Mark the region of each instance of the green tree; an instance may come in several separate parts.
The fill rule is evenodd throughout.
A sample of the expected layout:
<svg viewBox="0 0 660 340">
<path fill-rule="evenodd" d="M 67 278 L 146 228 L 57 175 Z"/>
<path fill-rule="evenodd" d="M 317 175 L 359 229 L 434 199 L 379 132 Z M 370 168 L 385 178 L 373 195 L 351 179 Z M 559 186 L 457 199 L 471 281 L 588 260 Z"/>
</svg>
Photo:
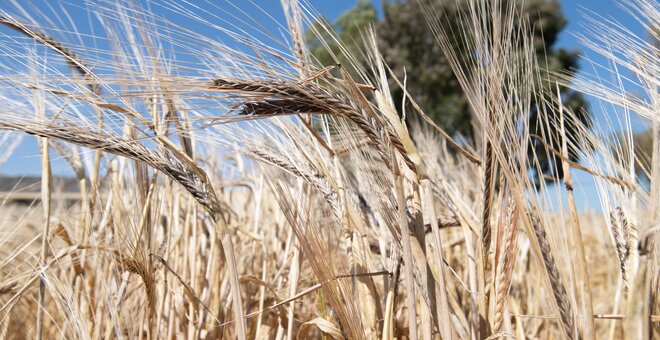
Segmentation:
<svg viewBox="0 0 660 340">
<path fill-rule="evenodd" d="M 325 27 L 332 28 L 332 31 L 336 32 L 343 48 L 349 51 L 349 55 L 359 59 L 354 61 L 360 63 L 364 63 L 365 59 L 361 52 L 362 41 L 361 36 L 365 29 L 371 25 L 375 25 L 377 21 L 377 13 L 375 8 L 371 2 L 365 1 L 359 1 L 355 7 L 339 16 L 334 23 L 329 23 L 326 17 L 321 16 L 315 26 L 315 30 L 309 30 L 306 34 L 307 43 L 311 53 L 321 65 L 326 66 L 335 64 L 335 56 L 343 67 L 347 67 L 350 73 L 355 75 L 357 71 L 353 66 L 353 60 L 349 60 L 347 56 L 328 33 Z M 328 45 L 327 48 L 318 37 L 318 33 Z"/>
<path fill-rule="evenodd" d="M 361 1 L 352 9 L 342 15 L 331 25 L 350 54 L 360 57 L 360 34 L 369 25 L 374 25 L 377 31 L 379 48 L 385 60 L 400 80 L 406 74 L 408 90 L 422 106 L 423 110 L 450 134 L 472 138 L 474 134 L 466 98 L 455 77 L 447 60 L 439 47 L 419 5 L 413 0 L 392 2 L 383 1 L 384 16 L 380 19 L 372 2 Z M 509 0 L 523 3 L 522 15 L 527 15 L 534 30 L 534 45 L 542 68 L 552 72 L 577 70 L 578 53 L 555 47 L 558 35 L 567 23 L 556 0 Z M 445 13 L 443 25 L 456 35 L 461 29 L 461 17 L 466 9 L 456 0 L 430 0 L 430 4 L 435 7 L 438 13 Z M 549 175 L 563 177 L 560 164 L 551 153 L 546 152 L 541 143 L 533 143 L 530 147 L 530 152 L 535 152 L 541 163 L 541 172 L 532 169 L 537 180 Z M 337 56 L 342 65 L 350 67 L 347 58 L 336 44 L 329 44 L 330 53 L 310 31 L 307 39 L 312 54 L 324 65 L 334 64 L 331 52 Z M 560 88 L 564 106 L 576 113 L 581 122 L 589 126 L 589 116 L 586 110 L 586 101 L 580 94 L 565 88 Z M 535 107 L 530 114 L 534 134 L 542 134 L 538 113 L 544 108 Z M 392 85 L 393 98 L 400 103 L 404 92 Z M 576 136 L 577 124 L 567 124 L 567 136 Z M 452 46 L 461 54 L 469 53 L 459 42 Z M 578 161 L 577 153 L 570 152 L 569 159 Z M 548 93 L 555 93 L 547 82 Z M 461 41 L 457 35 L 455 41 Z M 544 110 L 551 113 L 555 110 Z"/>
</svg>

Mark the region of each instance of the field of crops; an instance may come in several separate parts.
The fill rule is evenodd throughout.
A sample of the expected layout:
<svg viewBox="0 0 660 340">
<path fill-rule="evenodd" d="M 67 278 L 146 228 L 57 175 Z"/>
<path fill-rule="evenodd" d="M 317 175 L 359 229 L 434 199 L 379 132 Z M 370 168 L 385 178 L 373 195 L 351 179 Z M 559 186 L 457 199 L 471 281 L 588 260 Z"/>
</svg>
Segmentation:
<svg viewBox="0 0 660 340">
<path fill-rule="evenodd" d="M 111 0 L 78 8 L 99 25 L 87 27 L 56 7 L 47 10 L 14 3 L 0 6 L 0 24 L 7 28 L 0 41 L 0 152 L 11 155 L 18 135 L 40 140 L 41 180 L 28 194 L 15 188 L 19 205 L 5 193 L 0 204 L 0 338 L 293 339 L 393 339 L 650 339 L 660 337 L 660 49 L 660 7 L 656 0 L 635 0 L 624 5 L 650 32 L 652 43 L 607 20 L 593 20 L 586 46 L 609 60 L 609 78 L 572 78 L 540 68 L 531 34 L 514 1 L 465 0 L 465 30 L 451 33 L 443 24 L 443 14 L 427 8 L 425 18 L 468 99 L 476 138 L 451 136 L 425 114 L 412 95 L 395 102 L 391 89 L 406 86 L 406 79 L 395 78 L 377 48 L 375 31 L 365 31 L 357 77 L 340 64 L 321 67 L 305 46 L 304 33 L 314 21 L 315 13 L 305 1 L 282 0 L 286 19 L 271 40 L 250 34 L 242 25 L 258 27 L 260 13 L 234 12 L 230 20 L 214 20 L 213 11 L 232 11 L 233 7 L 197 2 Z M 582 126 L 577 113 L 563 106 L 559 87 L 569 87 L 590 96 L 615 118 L 608 126 Z M 573 175 L 594 178 L 600 210 L 586 210 L 574 193 Z M 54 160 L 64 160 L 75 175 L 76 191 L 63 194 L 51 169 Z M 542 166 L 531 145 L 539 145 L 556 160 L 554 173 L 539 181 L 529 171 Z M 640 156 L 633 141 L 633 120 L 652 128 L 652 149 Z M 540 121 L 529 121 L 530 107 L 543 107 Z M 463 56 L 451 48 L 458 39 L 471 54 Z M 532 124 L 546 125 L 548 134 L 529 133 Z M 208 27 L 204 32 L 187 28 L 191 22 Z M 325 39 L 333 32 L 313 32 Z M 540 82 L 552 82 L 548 93 Z M 579 163 L 567 155 L 580 153 Z M 58 22 L 74 23 L 60 29 Z"/>
</svg>

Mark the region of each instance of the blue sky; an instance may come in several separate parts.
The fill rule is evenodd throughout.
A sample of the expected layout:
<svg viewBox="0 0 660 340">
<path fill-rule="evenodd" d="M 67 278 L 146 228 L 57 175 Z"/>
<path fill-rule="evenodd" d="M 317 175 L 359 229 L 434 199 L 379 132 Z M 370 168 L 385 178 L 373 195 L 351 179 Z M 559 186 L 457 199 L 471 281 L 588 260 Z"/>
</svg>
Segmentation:
<svg viewBox="0 0 660 340">
<path fill-rule="evenodd" d="M 646 35 L 641 25 L 619 7 L 614 0 L 577 0 L 575 1 L 562 1 L 561 6 L 569 22 L 566 28 L 559 37 L 557 46 L 572 49 L 581 49 L 574 35 L 584 33 L 584 20 L 583 15 L 592 12 L 606 18 L 611 18 L 619 22 L 641 37 Z M 30 136 L 23 139 L 23 143 L 14 153 L 9 160 L 0 166 L 0 174 L 7 175 L 38 175 L 40 171 L 40 163 L 36 139 Z M 252 0 L 252 3 L 263 9 L 263 13 L 254 14 L 255 19 L 267 30 L 274 32 L 280 37 L 283 33 L 278 31 L 277 20 L 284 25 L 284 17 L 278 0 Z M 332 20 L 355 4 L 356 0 L 306 0 L 316 11 Z M 595 190 L 592 179 L 588 176 L 577 173 L 575 178 L 578 195 L 588 198 L 595 197 Z M 80 3 L 72 1 L 61 1 L 71 12 L 71 18 L 85 20 L 76 20 L 78 29 L 84 31 L 89 30 L 88 18 L 82 17 L 82 10 L 74 8 Z M 56 174 L 65 175 L 72 175 L 71 171 L 65 161 L 54 159 L 53 170 Z M 254 8 L 248 1 L 232 1 L 251 13 L 255 13 Z M 605 60 L 587 51 L 582 51 L 588 58 L 598 63 L 605 64 Z M 42 0 L 32 2 L 39 8 L 45 8 L 57 2 Z M 592 107 L 596 118 L 602 121 L 605 114 L 596 107 Z M 589 63 L 582 61 L 580 70 L 590 72 Z M 157 13 L 167 17 L 167 13 L 161 9 L 153 8 Z M 0 9 L 7 10 L 11 8 L 3 0 Z M 380 9 L 381 0 L 373 0 L 374 4 Z M 200 10 L 214 11 L 206 6 L 200 6 Z M 189 0 L 194 4 L 203 4 L 201 1 Z"/>
</svg>

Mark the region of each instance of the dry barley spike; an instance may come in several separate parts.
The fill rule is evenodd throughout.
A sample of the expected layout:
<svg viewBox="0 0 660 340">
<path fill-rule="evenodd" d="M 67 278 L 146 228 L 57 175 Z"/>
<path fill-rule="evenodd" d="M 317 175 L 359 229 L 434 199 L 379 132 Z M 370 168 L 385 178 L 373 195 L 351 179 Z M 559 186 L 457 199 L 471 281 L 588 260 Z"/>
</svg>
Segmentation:
<svg viewBox="0 0 660 340">
<path fill-rule="evenodd" d="M 252 102 L 247 102 L 242 105 L 242 110 L 238 113 L 241 115 L 248 115 L 263 116 L 272 115 L 274 116 L 286 114 L 304 113 L 325 112 L 324 108 L 319 106 L 314 103 L 308 103 L 297 100 L 287 99 L 269 99 L 265 100 Z"/>
<path fill-rule="evenodd" d="M 610 213 L 609 227 L 612 234 L 615 250 L 619 263 L 619 267 L 624 287 L 624 292 L 628 292 L 629 288 L 629 276 L 628 278 L 629 259 L 632 251 L 631 246 L 634 242 L 631 230 L 632 227 L 625 213 L 621 207 L 617 206 Z"/>
<path fill-rule="evenodd" d="M 390 155 L 387 150 L 391 147 L 395 149 L 409 168 L 415 171 L 415 165 L 409 157 L 403 143 L 390 126 L 386 125 L 380 117 L 373 117 L 346 96 L 328 90 L 313 82 L 295 83 L 277 80 L 268 80 L 256 81 L 237 79 L 215 79 L 209 89 L 225 92 L 234 93 L 240 97 L 247 98 L 239 114 L 270 116 L 299 113 L 324 114 L 343 117 L 352 121 L 367 135 L 372 142 L 382 147 L 377 147 L 380 157 L 389 168 L 390 164 Z"/>
<path fill-rule="evenodd" d="M 210 211 L 221 211 L 219 202 L 214 191 L 206 179 L 200 178 L 198 174 L 191 170 L 176 157 L 163 149 L 161 154 L 155 152 L 140 144 L 114 136 L 98 132 L 91 132 L 74 125 L 65 125 L 41 124 L 37 122 L 30 122 L 2 120 L 0 124 L 0 130 L 10 130 L 19 131 L 38 136 L 56 139 L 97 150 L 101 150 L 135 160 L 143 161 L 173 179 L 180 184 L 204 207 Z"/>
<path fill-rule="evenodd" d="M 100 86 L 94 82 L 94 77 L 95 78 L 89 67 L 87 67 L 80 57 L 63 44 L 45 34 L 36 31 L 28 27 L 23 24 L 2 16 L 0 16 L 0 23 L 32 38 L 62 55 L 70 68 L 75 70 L 81 74 L 87 83 L 91 92 L 97 95 L 100 95 Z"/>
<path fill-rule="evenodd" d="M 553 295 L 560 313 L 561 326 L 564 330 L 569 339 L 574 339 L 575 325 L 575 318 L 569 302 L 569 298 L 563 283 L 549 243 L 540 219 L 534 212 L 530 211 L 529 216 L 531 221 L 531 225 L 538 241 L 540 247 L 545 268 L 549 278 L 552 288 Z"/>
<path fill-rule="evenodd" d="M 507 215 L 504 223 L 505 231 L 505 237 L 502 244 L 502 252 L 500 256 L 496 279 L 495 306 L 493 326 L 493 333 L 499 332 L 501 328 L 506 304 L 508 297 L 511 284 L 513 268 L 515 263 L 515 256 L 517 253 L 517 222 L 518 212 L 515 200 L 510 199 L 507 209 Z M 496 263 L 499 260 L 495 259 Z"/>
<path fill-rule="evenodd" d="M 309 169 L 303 169 L 293 164 L 285 158 L 275 153 L 253 147 L 249 147 L 245 151 L 257 159 L 275 166 L 305 180 L 309 184 L 313 187 L 319 190 L 332 209 L 335 218 L 340 219 L 342 215 L 342 206 L 340 202 L 338 192 L 335 190 L 326 177 Z"/>
</svg>

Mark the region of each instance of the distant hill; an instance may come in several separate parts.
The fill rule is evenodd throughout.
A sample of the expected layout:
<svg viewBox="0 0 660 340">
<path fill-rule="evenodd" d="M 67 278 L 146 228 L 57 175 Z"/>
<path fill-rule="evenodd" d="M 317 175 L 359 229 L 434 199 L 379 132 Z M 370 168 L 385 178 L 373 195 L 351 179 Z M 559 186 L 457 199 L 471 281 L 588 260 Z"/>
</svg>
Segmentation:
<svg viewBox="0 0 660 340">
<path fill-rule="evenodd" d="M 0 206 L 8 204 L 30 205 L 41 200 L 41 177 L 33 176 L 0 176 Z M 52 180 L 52 199 L 55 201 L 65 201 L 70 203 L 79 201 L 81 198 L 78 180 L 71 177 L 54 177 Z"/>
<path fill-rule="evenodd" d="M 0 192 L 4 193 L 11 192 L 31 192 L 38 193 L 41 189 L 41 177 L 33 176 L 0 176 Z M 53 190 L 68 193 L 75 193 L 79 192 L 79 184 L 78 180 L 72 177 L 54 177 L 52 180 L 53 186 Z"/>
</svg>

